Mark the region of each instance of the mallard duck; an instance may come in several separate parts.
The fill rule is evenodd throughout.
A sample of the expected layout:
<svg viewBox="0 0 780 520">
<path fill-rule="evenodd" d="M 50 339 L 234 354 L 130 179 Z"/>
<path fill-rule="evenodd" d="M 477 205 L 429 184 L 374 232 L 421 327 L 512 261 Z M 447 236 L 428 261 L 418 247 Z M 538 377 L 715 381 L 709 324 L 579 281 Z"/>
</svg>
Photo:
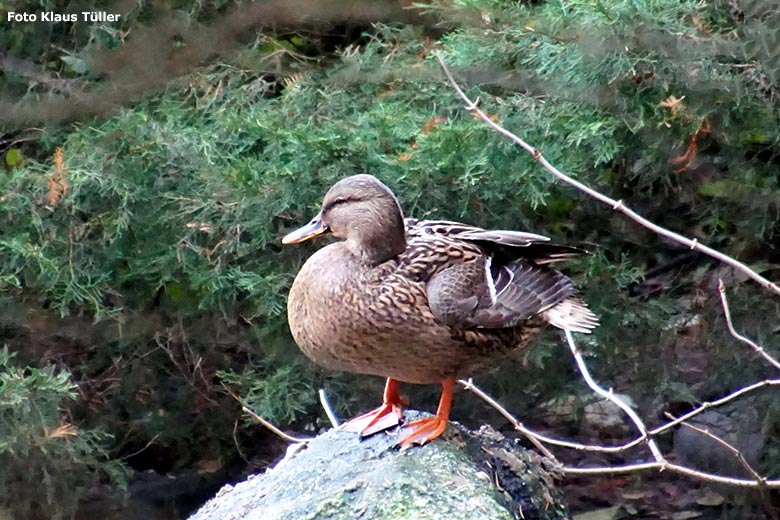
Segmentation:
<svg viewBox="0 0 780 520">
<path fill-rule="evenodd" d="M 576 289 L 571 280 L 549 265 L 583 253 L 580 249 L 552 244 L 543 236 L 519 231 L 489 230 L 455 222 L 404 218 L 399 202 L 389 188 L 372 175 L 363 174 L 340 179 L 325 195 L 320 211 L 309 223 L 283 237 L 283 244 L 298 243 L 328 232 L 342 240 L 319 249 L 303 264 L 288 294 L 288 319 L 293 338 L 307 357 L 328 369 L 387 377 L 382 406 L 347 423 L 344 429 L 366 435 L 402 422 L 405 403 L 398 393 L 398 382 L 443 385 L 437 415 L 408 423 L 398 444 L 402 448 L 436 439 L 447 427 L 455 380 L 495 364 L 502 353 L 528 346 L 547 324 L 587 334 L 598 324 L 597 318 L 575 295 Z"/>
</svg>

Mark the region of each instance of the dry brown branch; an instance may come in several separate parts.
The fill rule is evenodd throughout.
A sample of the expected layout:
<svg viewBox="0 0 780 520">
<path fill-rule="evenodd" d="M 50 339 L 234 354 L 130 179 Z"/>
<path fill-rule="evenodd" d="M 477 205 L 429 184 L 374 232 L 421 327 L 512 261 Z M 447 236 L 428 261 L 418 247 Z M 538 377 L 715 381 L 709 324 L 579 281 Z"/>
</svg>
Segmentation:
<svg viewBox="0 0 780 520">
<path fill-rule="evenodd" d="M 596 475 L 629 473 L 649 470 L 668 471 L 711 482 L 741 487 L 761 488 L 756 480 L 729 477 L 693 469 L 677 464 L 670 463 L 662 454 L 660 461 L 599 467 L 588 467 L 584 468 L 561 465 L 557 469 L 568 475 Z M 609 448 L 588 446 L 549 438 L 523 427 L 518 429 L 525 434 L 542 442 L 578 449 L 597 451 L 621 451 L 640 443 L 647 437 L 642 437 L 624 446 Z M 486 393 L 474 385 L 472 381 L 461 380 L 460 383 L 493 406 L 514 425 L 522 425 L 516 418 Z M 762 486 L 768 488 L 780 488 L 780 480 L 771 480 L 762 478 Z M 690 417 L 690 413 L 684 416 L 664 425 L 663 429 L 682 423 L 684 417 Z M 713 406 L 716 401 L 709 406 L 698 409 L 699 412 Z M 771 380 L 772 384 L 780 384 L 780 380 Z M 656 430 L 646 433 L 652 436 Z M 734 393 L 740 395 L 745 392 Z M 732 395 L 727 398 L 732 399 Z"/>
<path fill-rule="evenodd" d="M 133 457 L 141 453 L 147 449 L 159 438 L 161 434 L 156 434 L 141 448 L 129 454 L 122 456 L 121 460 L 128 460 Z"/>
<path fill-rule="evenodd" d="M 53 162 L 54 170 L 47 180 L 47 194 L 46 196 L 47 204 L 46 208 L 50 211 L 54 211 L 60 201 L 67 193 L 69 188 L 68 175 L 68 169 L 65 162 L 63 149 L 58 146 L 53 156 Z"/>
<path fill-rule="evenodd" d="M 235 392 L 232 391 L 229 387 L 222 383 L 222 385 L 226 392 L 238 402 L 241 406 L 242 411 L 248 414 L 268 429 L 287 442 L 300 443 L 306 443 L 313 439 L 307 438 L 300 438 L 294 437 L 284 432 L 273 424 L 256 413 L 244 404 Z"/>
<path fill-rule="evenodd" d="M 437 58 L 448 80 L 457 93 L 466 103 L 466 108 L 498 133 L 509 139 L 524 149 L 552 175 L 562 181 L 575 187 L 584 193 L 622 213 L 638 224 L 662 236 L 684 245 L 689 248 L 703 253 L 731 266 L 756 281 L 762 286 L 779 295 L 780 295 L 780 286 L 764 277 L 748 266 L 732 257 L 700 243 L 697 238 L 691 239 L 651 222 L 626 206 L 622 199 L 616 200 L 597 191 L 585 184 L 563 173 L 546 160 L 540 151 L 497 123 L 487 114 L 477 107 L 477 104 L 468 97 L 455 80 L 440 54 L 437 54 Z"/>
<path fill-rule="evenodd" d="M 615 404 L 625 412 L 636 426 L 651 452 L 657 462 L 664 462 L 663 456 L 654 439 L 649 437 L 646 427 L 641 419 L 628 404 L 614 394 L 611 389 L 608 391 L 599 386 L 592 378 L 585 362 L 574 341 L 571 331 L 565 329 L 565 337 L 579 369 L 586 383 L 594 392 Z"/>
<path fill-rule="evenodd" d="M 768 362 L 778 369 L 780 369 L 780 363 L 765 351 L 765 349 L 750 339 L 736 331 L 733 325 L 729 306 L 726 294 L 726 289 L 723 281 L 719 279 L 718 289 L 728 329 L 732 336 L 738 340 L 748 345 L 760 355 Z"/>
<path fill-rule="evenodd" d="M 756 481 L 761 486 L 765 480 L 747 461 L 741 451 L 725 440 L 718 436 L 703 428 L 698 427 L 684 421 L 681 426 L 691 429 L 712 439 L 732 452 L 741 464 Z M 672 414 L 666 413 L 667 418 L 674 420 L 675 418 Z"/>
<path fill-rule="evenodd" d="M 556 444 L 556 440 L 541 435 L 528 429 L 520 422 L 499 403 L 489 395 L 473 384 L 473 380 L 470 378 L 467 380 L 459 380 L 458 382 L 463 385 L 465 389 L 474 393 L 489 404 L 510 422 L 516 430 L 524 434 L 534 446 L 538 449 L 549 459 L 554 462 L 558 462 L 554 454 L 547 449 L 542 443 L 547 442 L 551 444 Z"/>
<path fill-rule="evenodd" d="M 486 392 L 474 384 L 472 379 L 458 381 L 465 389 L 472 392 L 498 411 L 502 415 L 519 431 L 528 437 L 548 445 L 552 445 L 580 451 L 587 451 L 607 453 L 618 453 L 639 445 L 648 437 L 654 437 L 711 408 L 715 408 L 743 395 L 767 386 L 780 386 L 780 379 L 760 381 L 731 393 L 716 401 L 706 402 L 682 416 L 669 422 L 648 431 L 646 436 L 642 435 L 624 444 L 608 446 L 596 445 L 590 445 L 567 440 L 550 437 L 530 429 L 523 424 Z"/>
<path fill-rule="evenodd" d="M 773 520 L 777 520 L 778 515 L 775 509 L 771 504 L 771 500 L 768 494 L 769 490 L 765 483 L 766 479 L 759 474 L 748 462 L 741 451 L 731 444 L 718 436 L 713 434 L 706 429 L 700 428 L 688 423 L 683 423 L 683 426 L 698 432 L 712 439 L 733 453 L 743 467 L 753 478 L 756 482 L 764 510 Z M 666 416 L 671 419 L 675 419 L 672 415 L 667 413 Z"/>
<path fill-rule="evenodd" d="M 284 432 L 246 406 L 242 405 L 242 411 L 248 414 L 282 439 L 289 442 L 300 443 L 306 443 L 312 440 L 311 438 L 300 438 L 294 437 Z"/>
</svg>

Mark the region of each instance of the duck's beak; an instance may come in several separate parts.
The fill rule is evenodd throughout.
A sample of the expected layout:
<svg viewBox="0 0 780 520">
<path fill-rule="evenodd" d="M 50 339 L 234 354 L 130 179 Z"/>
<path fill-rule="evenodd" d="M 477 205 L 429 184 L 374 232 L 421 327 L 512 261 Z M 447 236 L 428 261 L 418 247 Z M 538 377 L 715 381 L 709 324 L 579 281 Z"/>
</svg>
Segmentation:
<svg viewBox="0 0 780 520">
<path fill-rule="evenodd" d="M 322 223 L 321 214 L 317 214 L 309 223 L 298 229 L 288 234 L 281 240 L 284 245 L 302 242 L 309 239 L 327 232 L 330 229 Z"/>
</svg>

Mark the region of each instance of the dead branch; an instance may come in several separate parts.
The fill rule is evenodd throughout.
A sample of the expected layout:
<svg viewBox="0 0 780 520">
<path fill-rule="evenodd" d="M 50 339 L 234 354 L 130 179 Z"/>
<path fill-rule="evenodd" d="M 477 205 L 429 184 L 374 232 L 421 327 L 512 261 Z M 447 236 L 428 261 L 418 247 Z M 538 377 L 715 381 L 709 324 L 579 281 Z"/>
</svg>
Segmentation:
<svg viewBox="0 0 780 520">
<path fill-rule="evenodd" d="M 242 405 L 242 411 L 248 414 L 285 441 L 297 443 L 305 443 L 311 441 L 311 438 L 299 438 L 291 436 L 280 429 L 267 420 L 262 417 L 249 408 Z"/>
<path fill-rule="evenodd" d="M 710 408 L 718 407 L 738 397 L 766 386 L 780 386 L 780 379 L 772 379 L 770 380 L 763 380 L 733 392 L 722 398 L 714 401 L 702 403 L 702 405 L 674 420 L 667 423 L 649 432 L 651 435 L 655 435 L 680 424 Z"/>
<path fill-rule="evenodd" d="M 519 431 L 529 438 L 545 444 L 586 451 L 613 453 L 621 452 L 645 442 L 649 438 L 680 424 L 705 410 L 719 406 L 737 397 L 765 386 L 780 386 L 780 379 L 762 381 L 734 392 L 718 400 L 706 403 L 694 410 L 655 429 L 647 431 L 638 438 L 620 446 L 594 446 L 549 437 L 529 429 L 487 393 L 478 387 L 470 379 L 458 381 L 466 389 L 476 394 L 505 417 Z M 584 468 L 568 466 L 559 463 L 558 469 L 565 474 L 595 475 L 628 473 L 648 470 L 669 471 L 701 480 L 740 487 L 763 488 L 780 488 L 780 480 L 771 480 L 761 477 L 761 485 L 755 480 L 735 478 L 697 470 L 681 465 L 670 463 L 661 453 L 661 459 L 654 462 L 648 462 L 622 465 Z M 545 447 L 542 451 L 552 462 L 557 462 L 557 458 Z"/>
<path fill-rule="evenodd" d="M 549 438 L 528 429 L 520 422 L 504 407 L 494 399 L 482 390 L 473 384 L 473 380 L 470 378 L 467 380 L 459 380 L 458 382 L 463 385 L 465 389 L 474 393 L 489 404 L 510 422 L 515 428 L 526 436 L 532 444 L 544 454 L 549 459 L 555 463 L 557 460 L 553 453 L 546 448 L 543 443 L 547 442 L 551 444 L 556 444 L 560 442 L 555 439 Z M 573 447 L 574 443 L 566 443 Z"/>
<path fill-rule="evenodd" d="M 511 423 L 516 429 L 531 439 L 535 439 L 541 443 L 582 451 L 586 451 L 606 453 L 620 453 L 643 443 L 647 437 L 654 437 L 711 408 L 716 408 L 741 396 L 767 386 L 780 386 L 780 379 L 766 380 L 758 382 L 733 392 L 716 401 L 706 402 L 682 416 L 648 431 L 646 435 L 642 435 L 624 444 L 608 446 L 585 444 L 567 440 L 550 437 L 530 429 L 521 422 L 492 397 L 474 383 L 471 378 L 467 380 L 459 380 L 466 390 L 471 391 L 495 409 Z M 553 460 L 554 456 L 548 455 L 545 447 L 544 454 Z"/>
<path fill-rule="evenodd" d="M 288 442 L 299 443 L 305 443 L 313 440 L 310 438 L 300 438 L 294 437 L 284 432 L 273 424 L 256 413 L 243 403 L 239 396 L 226 385 L 223 382 L 222 385 L 226 392 L 238 402 L 241 406 L 242 411 L 253 417 L 254 419 L 284 440 Z"/>
<path fill-rule="evenodd" d="M 688 476 L 705 481 L 739 487 L 752 488 L 760 488 L 755 480 L 729 477 L 725 477 L 717 474 L 696 470 L 688 467 L 663 461 L 665 462 L 653 462 L 604 467 L 581 468 L 565 466 L 559 469 L 564 473 L 570 475 L 597 475 L 627 473 L 649 470 L 668 471 Z M 764 485 L 768 488 L 780 488 L 780 480 L 777 479 L 773 480 L 765 480 Z"/>
<path fill-rule="evenodd" d="M 728 329 L 733 337 L 749 346 L 776 368 L 780 370 L 780 363 L 765 351 L 765 349 L 750 339 L 736 331 L 733 325 L 729 306 L 726 294 L 726 289 L 723 281 L 719 279 L 718 289 Z"/>
<path fill-rule="evenodd" d="M 546 160 L 540 151 L 497 123 L 487 114 L 477 107 L 477 104 L 468 97 L 458 84 L 440 54 L 437 54 L 437 58 L 448 80 L 457 93 L 466 103 L 466 109 L 483 121 L 497 132 L 515 143 L 524 149 L 552 175 L 562 181 L 575 187 L 584 193 L 622 213 L 640 225 L 658 234 L 692 249 L 703 253 L 731 266 L 756 281 L 762 286 L 779 295 L 780 295 L 780 286 L 764 277 L 745 264 L 728 255 L 700 243 L 697 238 L 691 239 L 653 223 L 636 212 L 627 207 L 622 199 L 616 200 L 603 194 L 583 183 L 563 173 Z"/>
<path fill-rule="evenodd" d="M 565 329 L 565 337 L 579 369 L 586 383 L 594 392 L 615 404 L 628 415 L 639 431 L 643 440 L 645 441 L 653 456 L 657 462 L 664 462 L 663 456 L 654 439 L 650 438 L 648 435 L 647 429 L 642 420 L 630 406 L 612 392 L 612 388 L 608 391 L 599 386 L 592 378 L 585 362 L 574 341 L 571 331 Z"/>
<path fill-rule="evenodd" d="M 741 451 L 731 444 L 718 436 L 713 434 L 706 429 L 700 428 L 688 423 L 683 423 L 683 426 L 698 432 L 712 439 L 733 453 L 745 470 L 752 476 L 756 483 L 761 497 L 762 505 L 765 511 L 773 520 L 777 520 L 778 515 L 771 503 L 771 500 L 768 494 L 769 490 L 766 484 L 766 478 L 762 477 L 748 462 Z M 674 417 L 667 412 L 666 416 L 674 420 Z"/>
<path fill-rule="evenodd" d="M 759 486 L 763 486 L 765 479 L 758 474 L 756 470 L 748 463 L 741 451 L 724 439 L 710 432 L 709 430 L 698 427 L 683 421 L 682 426 L 698 432 L 712 439 L 732 452 L 749 474 L 755 479 Z M 667 413 L 665 415 L 670 419 L 676 419 L 671 414 Z"/>
</svg>

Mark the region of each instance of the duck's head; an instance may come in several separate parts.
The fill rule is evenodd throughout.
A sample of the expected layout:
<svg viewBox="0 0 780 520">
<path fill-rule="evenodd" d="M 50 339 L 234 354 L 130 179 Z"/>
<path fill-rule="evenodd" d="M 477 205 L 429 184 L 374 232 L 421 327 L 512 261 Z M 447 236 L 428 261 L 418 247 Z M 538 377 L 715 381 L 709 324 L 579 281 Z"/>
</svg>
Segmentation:
<svg viewBox="0 0 780 520">
<path fill-rule="evenodd" d="M 283 245 L 297 243 L 328 232 L 339 238 L 344 238 L 346 246 L 351 252 L 367 263 L 376 264 L 389 259 L 403 252 L 406 248 L 405 231 L 402 211 L 398 202 L 392 191 L 375 177 L 367 174 L 361 174 L 345 178 L 333 185 L 325 195 L 320 212 L 309 223 L 285 236 L 282 240 Z"/>
</svg>

